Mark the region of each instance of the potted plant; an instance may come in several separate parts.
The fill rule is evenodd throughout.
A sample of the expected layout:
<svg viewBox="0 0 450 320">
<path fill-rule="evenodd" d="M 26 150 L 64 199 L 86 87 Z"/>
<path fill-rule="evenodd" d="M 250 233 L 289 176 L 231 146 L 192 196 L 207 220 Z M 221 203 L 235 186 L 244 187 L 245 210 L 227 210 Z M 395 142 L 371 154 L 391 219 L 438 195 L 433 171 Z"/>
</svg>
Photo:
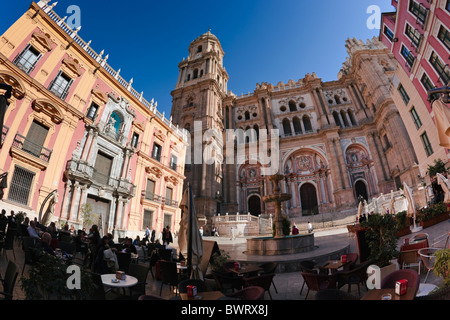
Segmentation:
<svg viewBox="0 0 450 320">
<path fill-rule="evenodd" d="M 214 253 L 212 256 L 211 265 L 211 269 L 216 272 L 223 272 L 225 264 L 227 263 L 230 258 L 229 254 L 225 251 L 222 249 L 218 250 L 220 251 Z"/>
<path fill-rule="evenodd" d="M 444 282 L 444 286 L 450 287 L 450 249 L 443 249 L 435 252 L 435 259 L 433 271 L 437 276 L 442 277 L 443 277 Z"/>
<path fill-rule="evenodd" d="M 395 271 L 397 266 L 390 261 L 398 257 L 399 253 L 397 249 L 398 239 L 396 232 L 397 231 L 396 227 L 397 223 L 393 215 L 387 214 L 383 215 L 379 214 L 372 214 L 367 220 L 362 223 L 362 226 L 366 228 L 365 237 L 370 252 L 369 255 L 369 259 L 374 261 L 374 262 L 381 270 L 381 280 L 386 275 L 393 271 Z"/>
<path fill-rule="evenodd" d="M 31 254 L 34 262 L 29 272 L 28 277 L 21 276 L 22 288 L 26 295 L 26 300 L 89 300 L 96 287 L 92 279 L 87 271 L 80 267 L 80 289 L 70 289 L 67 285 L 67 281 L 71 274 L 67 272 L 67 264 L 59 258 L 38 249 L 32 249 Z"/>
<path fill-rule="evenodd" d="M 407 235 L 411 233 L 410 224 L 409 219 L 407 215 L 407 211 L 402 211 L 395 214 L 396 228 L 396 236 L 399 237 Z"/>
<path fill-rule="evenodd" d="M 443 203 L 440 203 L 421 208 L 417 211 L 417 219 L 422 227 L 426 228 L 435 224 L 439 223 L 448 219 L 449 215 L 447 209 L 447 205 Z"/>
</svg>

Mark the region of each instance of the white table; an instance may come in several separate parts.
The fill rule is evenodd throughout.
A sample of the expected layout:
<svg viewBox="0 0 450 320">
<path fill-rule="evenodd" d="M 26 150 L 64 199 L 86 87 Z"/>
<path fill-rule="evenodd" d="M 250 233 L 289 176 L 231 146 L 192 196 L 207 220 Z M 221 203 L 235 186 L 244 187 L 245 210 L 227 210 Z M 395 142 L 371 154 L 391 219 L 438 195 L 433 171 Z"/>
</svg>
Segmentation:
<svg viewBox="0 0 450 320">
<path fill-rule="evenodd" d="M 118 282 L 113 282 L 111 281 L 116 279 L 116 274 L 103 274 L 102 276 L 101 274 L 102 283 L 107 286 L 115 288 L 125 288 L 134 286 L 138 283 L 138 279 L 132 276 L 128 275 L 125 276 L 127 277 L 123 280 L 119 280 Z"/>
</svg>

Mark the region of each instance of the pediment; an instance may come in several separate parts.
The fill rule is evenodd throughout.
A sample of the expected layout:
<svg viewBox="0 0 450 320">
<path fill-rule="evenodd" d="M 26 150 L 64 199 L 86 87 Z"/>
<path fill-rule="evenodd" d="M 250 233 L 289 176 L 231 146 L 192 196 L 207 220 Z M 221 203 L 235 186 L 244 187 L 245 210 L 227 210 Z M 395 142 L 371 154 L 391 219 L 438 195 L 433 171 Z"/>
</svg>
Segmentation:
<svg viewBox="0 0 450 320">
<path fill-rule="evenodd" d="M 94 96 L 102 102 L 106 104 L 108 100 L 108 98 L 107 94 L 103 93 L 102 91 L 95 89 L 94 88 L 91 92 Z"/>
<path fill-rule="evenodd" d="M 25 94 L 25 88 L 21 80 L 17 78 L 16 77 L 16 76 L 8 71 L 1 71 L 0 74 L 0 82 L 10 85 L 13 89 L 12 90 L 12 94 L 15 98 L 20 100 L 20 99 L 24 98 Z"/>
<path fill-rule="evenodd" d="M 161 131 L 162 130 L 156 129 L 154 134 L 156 138 L 160 139 L 159 140 L 163 141 L 165 140 L 165 136 L 163 132 Z"/>
<path fill-rule="evenodd" d="M 48 51 L 51 51 L 52 49 L 52 44 L 50 40 L 47 36 L 43 35 L 38 32 L 34 32 L 32 35 L 33 38 L 43 47 Z"/>
<path fill-rule="evenodd" d="M 53 122 L 57 124 L 61 123 L 64 118 L 63 114 L 59 108 L 53 103 L 49 100 L 43 99 L 37 99 L 33 101 L 32 106 L 33 110 L 37 112 L 41 112 L 45 114 L 50 117 Z"/>
<path fill-rule="evenodd" d="M 152 167 L 146 167 L 145 169 L 148 174 L 152 174 L 157 178 L 159 179 L 162 175 L 162 171 L 158 168 L 154 166 Z"/>
<path fill-rule="evenodd" d="M 72 60 L 67 58 L 64 58 L 62 62 L 67 68 L 78 76 L 82 75 L 81 74 L 81 68 L 79 64 Z"/>
</svg>

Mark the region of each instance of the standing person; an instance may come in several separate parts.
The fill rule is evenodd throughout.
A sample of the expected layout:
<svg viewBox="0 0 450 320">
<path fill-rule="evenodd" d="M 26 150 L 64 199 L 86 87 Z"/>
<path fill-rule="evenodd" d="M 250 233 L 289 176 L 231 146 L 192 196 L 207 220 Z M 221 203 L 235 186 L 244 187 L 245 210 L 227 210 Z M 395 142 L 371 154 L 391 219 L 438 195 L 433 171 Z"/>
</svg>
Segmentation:
<svg viewBox="0 0 450 320">
<path fill-rule="evenodd" d="M 308 232 L 311 233 L 313 232 L 313 227 L 311 222 L 309 220 L 308 223 Z"/>
<path fill-rule="evenodd" d="M 150 242 L 153 243 L 155 242 L 156 231 L 153 229 L 151 235 Z"/>
<path fill-rule="evenodd" d="M 199 229 L 201 237 L 202 239 L 203 237 L 203 229 L 202 225 Z"/>
<path fill-rule="evenodd" d="M 170 226 L 167 226 L 165 229 L 165 233 L 163 233 L 163 244 L 168 246 L 169 244 L 173 242 L 172 234 L 170 230 Z"/>
<path fill-rule="evenodd" d="M 233 227 L 231 227 L 231 240 L 234 240 L 235 238 L 235 228 Z"/>
</svg>

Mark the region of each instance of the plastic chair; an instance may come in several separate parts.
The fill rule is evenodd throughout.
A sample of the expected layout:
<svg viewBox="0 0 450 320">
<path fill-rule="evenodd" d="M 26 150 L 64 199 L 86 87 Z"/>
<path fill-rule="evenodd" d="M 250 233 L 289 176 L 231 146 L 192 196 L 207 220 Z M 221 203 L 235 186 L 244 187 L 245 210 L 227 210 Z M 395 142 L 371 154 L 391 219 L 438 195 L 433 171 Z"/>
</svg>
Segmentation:
<svg viewBox="0 0 450 320">
<path fill-rule="evenodd" d="M 400 254 L 401 259 L 402 263 L 402 269 L 405 269 L 406 266 L 410 267 L 417 266 L 419 275 L 420 275 L 421 264 L 421 260 L 417 250 L 407 250 L 405 251 L 401 251 Z"/>
<path fill-rule="evenodd" d="M 307 295 L 306 293 L 305 300 L 306 300 L 308 296 L 310 290 L 319 292 L 320 291 L 325 289 L 336 288 L 336 279 L 335 275 L 328 275 L 312 273 L 302 272 L 301 274 L 308 288 Z"/>
<path fill-rule="evenodd" d="M 272 297 L 270 291 L 270 286 L 271 286 L 274 275 L 274 273 L 270 273 L 268 274 L 264 274 L 257 276 L 248 278 L 243 276 L 242 280 L 245 288 L 246 287 L 256 286 L 264 288 L 265 291 L 268 292 L 270 298 L 272 301 Z"/>
<path fill-rule="evenodd" d="M 382 280 L 381 285 L 381 289 L 395 289 L 397 280 L 407 279 L 408 283 L 408 288 L 415 288 L 414 296 L 416 295 L 420 285 L 420 278 L 419 274 L 415 270 L 409 269 L 403 270 L 397 270 L 389 274 Z"/>
<path fill-rule="evenodd" d="M 426 270 L 427 270 L 427 274 L 425 278 L 424 283 L 426 283 L 429 273 L 433 270 L 434 266 L 435 258 L 434 253 L 441 249 L 435 248 L 423 248 L 418 250 L 418 253 L 421 259 Z"/>
<path fill-rule="evenodd" d="M 229 294 L 226 295 L 226 297 L 231 298 L 233 298 L 241 300 L 264 300 L 265 289 L 261 287 L 255 286 L 250 286 L 252 287 L 247 287 L 240 290 L 236 292 Z"/>
<path fill-rule="evenodd" d="M 18 275 L 18 269 L 17 265 L 13 262 L 9 260 L 5 274 L 5 277 L 1 281 L 3 285 L 3 291 L 0 291 L 0 294 L 3 295 L 5 300 L 12 300 L 13 298 L 14 289 L 15 285 Z"/>
</svg>

